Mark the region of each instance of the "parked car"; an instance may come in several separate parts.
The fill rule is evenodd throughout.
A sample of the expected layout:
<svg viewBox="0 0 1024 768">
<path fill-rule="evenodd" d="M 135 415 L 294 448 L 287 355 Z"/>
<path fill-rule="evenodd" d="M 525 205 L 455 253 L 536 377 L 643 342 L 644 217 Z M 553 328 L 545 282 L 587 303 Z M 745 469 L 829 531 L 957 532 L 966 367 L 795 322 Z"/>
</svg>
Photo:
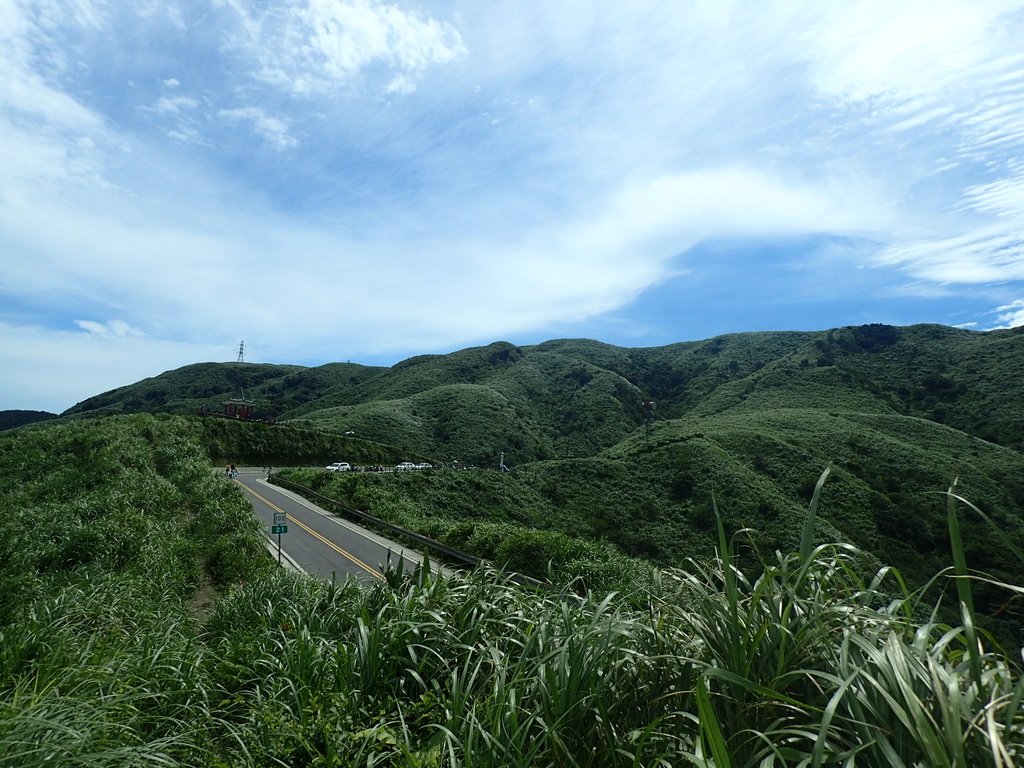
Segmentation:
<svg viewBox="0 0 1024 768">
<path fill-rule="evenodd" d="M 408 471 L 416 469 L 416 465 L 411 462 L 406 461 L 400 463 L 395 466 L 395 471 Z"/>
<path fill-rule="evenodd" d="M 428 470 L 433 468 L 431 464 L 426 462 L 425 462 L 415 464 L 415 469 L 420 470 Z"/>
<path fill-rule="evenodd" d="M 325 470 L 331 472 L 346 472 L 351 470 L 351 465 L 346 462 L 335 462 L 325 467 Z"/>
</svg>

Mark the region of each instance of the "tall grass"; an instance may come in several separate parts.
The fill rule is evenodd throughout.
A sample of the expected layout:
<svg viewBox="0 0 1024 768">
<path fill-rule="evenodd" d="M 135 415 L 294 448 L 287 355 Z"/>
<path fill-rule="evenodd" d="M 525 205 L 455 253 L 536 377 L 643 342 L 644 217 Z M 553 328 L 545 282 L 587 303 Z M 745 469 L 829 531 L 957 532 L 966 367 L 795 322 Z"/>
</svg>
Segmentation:
<svg viewBox="0 0 1024 768">
<path fill-rule="evenodd" d="M 796 551 L 747 554 L 744 530 L 729 536 L 719 516 L 717 555 L 659 572 L 643 594 L 577 594 L 573 585 L 547 592 L 525 590 L 494 570 L 447 577 L 398 564 L 373 588 L 315 581 L 268 570 L 265 556 L 248 561 L 254 528 L 232 487 L 215 479 L 188 443 L 140 419 L 141 432 L 117 420 L 97 437 L 76 426 L 66 440 L 90 445 L 108 480 L 91 478 L 85 499 L 35 473 L 15 491 L 21 521 L 35 520 L 34 534 L 0 570 L 4 584 L 18 586 L 16 604 L 4 607 L 0 634 L 0 766 L 376 766 L 601 768 L 615 766 L 1012 766 L 1024 762 L 1024 683 L 1014 659 L 979 628 L 971 590 L 985 575 L 972 572 L 960 534 L 961 514 L 980 512 L 951 489 L 945 498 L 953 565 L 935 580 L 950 582 L 946 590 L 908 590 L 896 569 L 882 568 L 855 546 L 820 542 L 816 522 L 826 476 L 816 486 Z M 189 613 L 186 602 L 201 558 L 222 558 L 224 592 L 203 624 Z M 93 525 L 107 525 L 99 550 L 83 546 Z M 1022 593 L 1022 585 L 1004 584 L 1008 600 Z M 153 451 L 145 430 L 163 447 Z"/>
<path fill-rule="evenodd" d="M 928 612 L 934 619 L 918 624 L 914 619 L 924 608 L 921 593 L 909 594 L 895 571 L 866 572 L 864 554 L 849 546 L 812 546 L 814 514 L 825 472 L 817 485 L 799 552 L 766 563 L 755 580 L 740 572 L 719 518 L 720 554 L 710 565 L 692 564 L 689 570 L 669 575 L 674 592 L 662 581 L 661 601 L 699 641 L 700 678 L 696 690 L 702 737 L 692 759 L 734 766 L 856 763 L 887 766 L 931 765 L 938 766 L 1014 765 L 1024 754 L 1024 683 L 1006 655 L 982 649 L 970 598 L 969 574 L 958 530 L 954 496 L 949 497 L 950 537 L 962 623 L 956 627 L 936 624 L 937 605 Z"/>
<path fill-rule="evenodd" d="M 970 657 L 967 629 L 920 620 L 922 593 L 910 593 L 893 569 L 870 570 L 871 559 L 850 546 L 810 544 L 802 551 L 765 560 L 756 577 L 739 571 L 732 543 L 722 531 L 722 552 L 711 561 L 660 573 L 644 613 L 617 596 L 578 599 L 570 589 L 552 593 L 527 593 L 495 573 L 480 570 L 465 577 L 440 577 L 423 570 L 396 572 L 372 590 L 303 585 L 280 577 L 251 585 L 223 604 L 212 625 L 221 649 L 236 648 L 234 664 L 263 673 L 223 691 L 224 700 L 240 702 L 233 726 L 252 752 L 293 764 L 320 760 L 324 765 L 565 766 L 1013 765 L 1024 756 L 1023 682 L 1008 658 L 992 650 Z M 244 663 L 236 649 L 251 649 L 259 637 L 258 662 Z M 283 591 L 293 596 L 286 607 L 270 597 Z"/>
<path fill-rule="evenodd" d="M 465 578 L 437 577 L 420 568 L 397 583 L 383 584 L 368 592 L 327 586 L 303 596 L 317 606 L 314 633 L 304 618 L 310 605 L 276 610 L 267 595 L 282 588 L 277 580 L 254 584 L 231 598 L 260 607 L 265 634 L 215 614 L 212 623 L 219 664 L 230 649 L 248 648 L 254 654 L 248 667 L 263 670 L 258 679 L 237 680 L 221 692 L 222 701 L 245 701 L 236 712 L 239 727 L 251 728 L 247 740 L 268 750 L 287 750 L 286 761 L 309 759 L 308 745 L 319 742 L 341 765 L 372 754 L 375 760 L 438 760 L 447 765 L 508 765 L 546 763 L 574 765 L 646 764 L 671 750 L 672 739 L 659 728 L 676 718 L 677 700 L 692 679 L 689 660 L 666 649 L 679 648 L 684 639 L 613 606 L 615 600 L 581 601 L 570 592 L 534 595 L 493 572 L 480 571 Z M 284 744 L 281 730 L 252 720 L 250 712 L 275 700 L 276 715 L 288 717 L 294 729 Z M 344 733 L 334 729 L 337 722 L 348 724 Z M 303 691 L 304 700 L 296 701 L 292 691 Z M 239 644 L 240 634 L 253 639 Z"/>
</svg>

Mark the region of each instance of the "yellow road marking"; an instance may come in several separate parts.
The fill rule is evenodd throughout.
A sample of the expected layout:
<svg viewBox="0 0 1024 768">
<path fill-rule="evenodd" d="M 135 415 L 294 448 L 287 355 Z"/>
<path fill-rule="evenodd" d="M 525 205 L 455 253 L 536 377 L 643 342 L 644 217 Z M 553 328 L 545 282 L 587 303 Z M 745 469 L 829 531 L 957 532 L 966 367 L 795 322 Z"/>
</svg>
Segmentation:
<svg viewBox="0 0 1024 768">
<path fill-rule="evenodd" d="M 285 514 L 287 520 L 294 523 L 311 535 L 341 555 L 379 580 L 383 579 L 382 574 L 376 569 L 370 566 L 354 555 L 350 553 L 294 517 L 262 495 L 242 484 L 236 479 L 235 481 L 247 492 L 257 498 L 276 511 Z"/>
</svg>

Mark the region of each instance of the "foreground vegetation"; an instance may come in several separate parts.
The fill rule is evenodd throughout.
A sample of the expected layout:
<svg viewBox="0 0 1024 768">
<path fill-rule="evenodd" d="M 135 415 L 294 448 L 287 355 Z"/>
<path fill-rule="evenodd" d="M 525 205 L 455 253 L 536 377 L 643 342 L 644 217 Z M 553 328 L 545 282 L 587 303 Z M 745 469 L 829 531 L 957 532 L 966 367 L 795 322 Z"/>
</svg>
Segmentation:
<svg viewBox="0 0 1024 768">
<path fill-rule="evenodd" d="M 200 434 L 189 420 L 136 416 L 32 427 L 0 436 L 0 467 L 10 488 L 0 500 L 0 766 L 67 765 L 112 766 L 788 766 L 793 765 L 1012 766 L 1024 760 L 1024 688 L 1014 648 L 1001 649 L 977 629 L 959 522 L 961 512 L 978 515 L 952 496 L 938 498 L 955 558 L 933 590 L 908 591 L 897 570 L 881 568 L 852 545 L 816 544 L 817 513 L 827 511 L 820 483 L 791 555 L 763 553 L 756 575 L 739 567 L 735 549 L 748 539 L 742 531 L 728 536 L 714 507 L 709 507 L 717 552 L 653 574 L 642 594 L 585 594 L 568 584 L 548 592 L 528 592 L 488 570 L 447 578 L 397 569 L 373 588 L 319 583 L 272 570 L 251 515 L 237 490 L 211 471 Z M 938 623 L 939 602 L 958 607 L 956 624 Z M 213 586 L 220 597 L 207 609 L 196 598 Z M 998 585 L 1008 601 L 1020 597 L 1021 584 Z"/>
</svg>

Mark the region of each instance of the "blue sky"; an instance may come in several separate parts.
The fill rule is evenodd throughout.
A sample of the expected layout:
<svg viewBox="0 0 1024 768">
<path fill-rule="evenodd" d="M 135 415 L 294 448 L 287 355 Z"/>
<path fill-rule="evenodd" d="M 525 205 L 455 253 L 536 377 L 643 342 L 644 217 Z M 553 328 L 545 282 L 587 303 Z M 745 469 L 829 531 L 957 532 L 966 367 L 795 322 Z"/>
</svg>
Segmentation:
<svg viewBox="0 0 1024 768">
<path fill-rule="evenodd" d="M 867 322 L 934 322 L 985 330 L 1024 322 L 1024 2 L 935 0 L 611 2 L 380 2 L 373 0 L 178 3 L 173 0 L 0 0 L 0 407 L 61 411 L 87 397 L 191 362 L 233 360 L 244 338 L 247 361 L 312 365 L 341 360 L 378 364 L 500 340 L 526 344 L 564 336 L 589 337 L 627 346 L 649 346 L 743 331 L 820 329 Z"/>
</svg>

